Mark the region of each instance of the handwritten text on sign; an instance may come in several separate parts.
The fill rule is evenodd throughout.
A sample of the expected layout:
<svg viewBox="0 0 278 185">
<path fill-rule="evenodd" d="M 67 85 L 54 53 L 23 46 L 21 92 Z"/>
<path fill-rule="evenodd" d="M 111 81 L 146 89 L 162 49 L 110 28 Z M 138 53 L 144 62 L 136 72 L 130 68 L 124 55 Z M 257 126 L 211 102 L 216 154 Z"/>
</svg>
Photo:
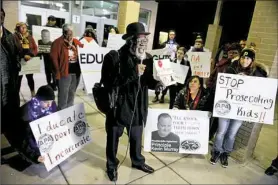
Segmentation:
<svg viewBox="0 0 278 185">
<path fill-rule="evenodd" d="M 45 161 L 44 163 L 47 171 L 49 171 L 56 166 L 91 142 L 90 134 L 85 116 L 85 110 L 83 104 L 79 104 L 68 108 L 52 114 L 37 120 L 30 123 L 30 126 L 37 142 L 41 155 L 45 157 Z"/>
<path fill-rule="evenodd" d="M 172 152 L 194 154 L 207 154 L 208 150 L 208 146 L 209 122 L 208 112 L 202 111 L 171 110 L 161 109 L 149 109 L 147 121 L 145 130 L 144 143 L 144 150 L 148 152 Z"/>
<path fill-rule="evenodd" d="M 275 106 L 275 102 L 277 90 L 277 79 L 255 77 L 249 76 L 238 75 L 219 73 L 218 76 L 215 97 L 214 105 L 213 116 L 218 117 L 241 120 L 246 121 L 252 122 L 269 124 L 273 124 Z M 257 83 L 261 87 L 256 86 Z"/>
<path fill-rule="evenodd" d="M 112 49 L 107 48 L 99 47 L 92 45 L 87 45 L 83 48 L 78 48 L 78 53 L 80 66 L 87 94 L 91 94 L 92 93 L 92 89 L 95 83 L 99 82 L 101 77 L 101 70 L 104 58 L 104 56 Z"/>
<path fill-rule="evenodd" d="M 210 67 L 211 61 L 210 63 L 211 56 L 211 52 L 187 52 L 188 58 L 190 62 L 192 73 L 192 75 L 196 75 L 204 78 L 208 78 L 210 75 Z"/>
</svg>

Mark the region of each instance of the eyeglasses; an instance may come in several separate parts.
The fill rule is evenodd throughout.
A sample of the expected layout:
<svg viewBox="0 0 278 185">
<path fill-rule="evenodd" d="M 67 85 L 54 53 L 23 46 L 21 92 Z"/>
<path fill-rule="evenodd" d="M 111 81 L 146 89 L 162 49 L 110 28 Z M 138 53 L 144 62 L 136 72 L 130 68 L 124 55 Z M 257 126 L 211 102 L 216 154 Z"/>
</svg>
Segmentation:
<svg viewBox="0 0 278 185">
<path fill-rule="evenodd" d="M 147 45 L 148 41 L 148 38 L 145 36 L 139 36 L 137 39 L 137 44 L 143 45 Z"/>
</svg>

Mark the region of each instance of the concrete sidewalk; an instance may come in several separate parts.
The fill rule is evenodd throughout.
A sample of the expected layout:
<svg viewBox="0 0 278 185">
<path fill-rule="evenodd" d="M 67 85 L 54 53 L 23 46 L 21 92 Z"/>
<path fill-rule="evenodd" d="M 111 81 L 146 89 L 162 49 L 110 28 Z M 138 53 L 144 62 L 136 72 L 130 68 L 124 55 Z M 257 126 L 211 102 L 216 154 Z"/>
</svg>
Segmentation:
<svg viewBox="0 0 278 185">
<path fill-rule="evenodd" d="M 231 158 L 229 161 L 229 166 L 226 170 L 219 165 L 221 164 L 211 165 L 209 162 L 210 155 L 189 155 L 158 153 L 149 153 L 143 152 L 147 163 L 155 169 L 155 173 L 149 174 L 136 170 L 132 169 L 130 161 L 129 154 L 119 170 L 119 176 L 117 184 L 278 184 L 277 176 L 268 177 L 264 173 L 264 169 L 251 162 L 244 164 L 239 164 Z M 106 161 L 105 156 L 106 135 L 104 126 L 105 120 L 105 116 L 98 111 L 95 105 L 88 96 L 87 96 L 79 89 L 74 103 L 84 103 L 86 111 L 86 115 L 90 126 L 91 135 L 93 139 L 93 142 L 69 158 L 60 165 L 60 168 L 57 167 L 48 173 L 43 165 L 33 165 L 21 172 L 14 169 L 8 165 L 1 165 L 1 184 L 115 184 L 108 180 L 105 171 L 105 165 Z M 127 147 L 128 139 L 125 133 L 120 141 L 118 153 L 119 160 L 122 161 L 125 155 Z M 24 77 L 22 83 L 22 103 L 24 103 L 23 98 L 29 101 L 30 95 L 29 88 Z M 45 83 L 45 76 L 42 74 L 34 75 L 37 88 Z M 167 104 L 160 105 L 158 104 L 149 104 L 153 108 L 168 108 Z M 2 148 L 9 145 L 2 135 Z"/>
</svg>

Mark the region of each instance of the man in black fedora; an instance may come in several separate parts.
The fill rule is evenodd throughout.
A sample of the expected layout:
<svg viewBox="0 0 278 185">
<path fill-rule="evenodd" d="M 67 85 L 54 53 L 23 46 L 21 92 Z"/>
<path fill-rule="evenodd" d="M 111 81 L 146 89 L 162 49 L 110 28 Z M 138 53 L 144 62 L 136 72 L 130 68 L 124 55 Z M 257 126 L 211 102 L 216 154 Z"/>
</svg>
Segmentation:
<svg viewBox="0 0 278 185">
<path fill-rule="evenodd" d="M 141 152 L 143 127 L 146 121 L 148 106 L 148 89 L 156 89 L 162 87 L 160 82 L 153 79 L 153 61 L 152 56 L 145 52 L 147 47 L 148 40 L 147 35 L 151 34 L 145 31 L 144 26 L 138 22 L 127 25 L 126 32 L 122 37 L 127 43 L 117 51 L 110 51 L 104 58 L 101 74 L 102 74 L 101 81 L 103 83 L 104 87 L 112 91 L 112 89 L 118 89 L 117 95 L 113 103 L 115 105 L 106 115 L 106 121 L 107 143 L 106 149 L 107 165 L 106 163 L 108 177 L 112 181 L 116 181 L 118 176 L 117 172 L 119 161 L 116 156 L 117 154 L 119 139 L 122 136 L 125 126 L 128 133 L 130 144 L 130 156 L 132 164 L 132 167 L 147 173 L 153 173 L 154 169 L 145 164 L 145 159 Z"/>
</svg>

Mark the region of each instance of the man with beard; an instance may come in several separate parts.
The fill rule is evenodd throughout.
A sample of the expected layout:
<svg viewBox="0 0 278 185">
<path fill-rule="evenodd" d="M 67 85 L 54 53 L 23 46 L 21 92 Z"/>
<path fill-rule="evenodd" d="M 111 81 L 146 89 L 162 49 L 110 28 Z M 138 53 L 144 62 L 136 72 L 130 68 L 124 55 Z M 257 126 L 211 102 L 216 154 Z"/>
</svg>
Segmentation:
<svg viewBox="0 0 278 185">
<path fill-rule="evenodd" d="M 147 35 L 150 35 L 145 30 L 143 24 L 136 22 L 128 25 L 126 29 L 126 34 L 122 37 L 127 43 L 117 51 L 110 51 L 104 58 L 101 74 L 102 74 L 101 81 L 103 83 L 104 87 L 110 90 L 114 88 L 118 88 L 117 99 L 115 105 L 106 115 L 106 122 L 107 142 L 106 149 L 107 165 L 106 163 L 108 177 L 112 181 L 116 181 L 118 176 L 117 172 L 119 161 L 116 157 L 118 148 L 119 139 L 122 135 L 125 127 L 127 128 L 130 144 L 130 156 L 132 163 L 132 167 L 147 173 L 153 173 L 154 169 L 145 164 L 145 159 L 141 152 L 143 126 L 146 121 L 148 106 L 148 88 L 153 89 L 162 88 L 161 83 L 153 79 L 153 61 L 152 56 L 145 52 L 147 47 L 148 40 Z"/>
</svg>

